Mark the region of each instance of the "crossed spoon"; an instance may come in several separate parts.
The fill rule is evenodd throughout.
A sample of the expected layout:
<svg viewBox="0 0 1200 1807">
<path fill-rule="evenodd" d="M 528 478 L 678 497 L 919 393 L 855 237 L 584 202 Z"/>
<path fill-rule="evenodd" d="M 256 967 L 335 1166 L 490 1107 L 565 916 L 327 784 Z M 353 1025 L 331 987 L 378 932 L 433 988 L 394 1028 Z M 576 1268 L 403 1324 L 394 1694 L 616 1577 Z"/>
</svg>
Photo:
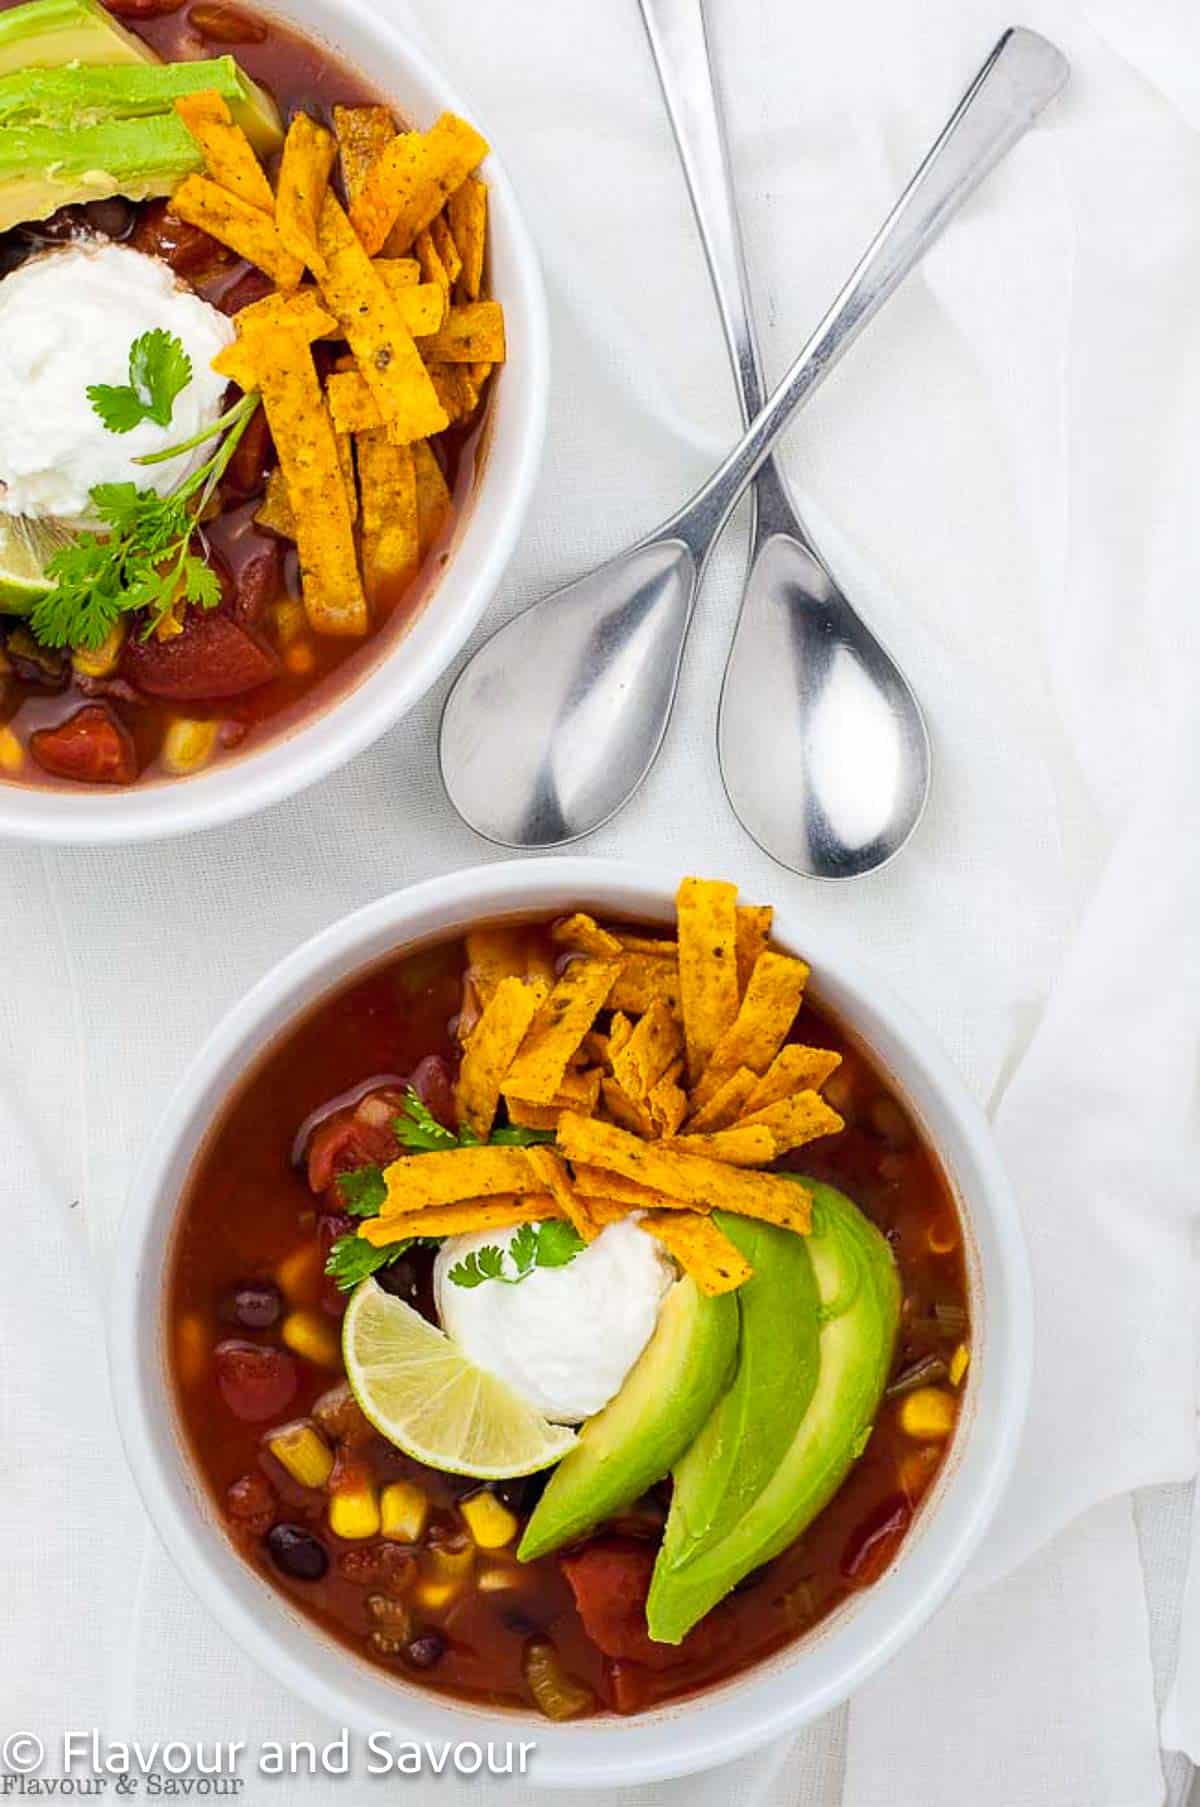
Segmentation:
<svg viewBox="0 0 1200 1807">
<path fill-rule="evenodd" d="M 440 739 L 441 772 L 451 802 L 468 824 L 488 840 L 515 848 L 552 847 L 578 839 L 609 821 L 643 783 L 665 738 L 697 592 L 708 556 L 747 485 L 756 484 L 751 566 L 723 687 L 718 728 L 720 767 L 731 806 L 751 836 L 786 868 L 817 878 L 857 877 L 885 863 L 905 844 L 921 817 L 931 780 L 928 737 L 919 705 L 901 671 L 845 598 L 797 513 L 771 450 L 793 416 L 985 177 L 1064 86 L 1070 66 L 1054 44 L 1024 27 L 1005 31 L 852 274 L 780 384 L 766 401 L 700 0 L 640 0 L 695 209 L 735 371 L 746 432 L 703 487 L 658 529 L 593 571 L 533 604 L 487 639 L 461 671 L 444 706 Z"/>
</svg>

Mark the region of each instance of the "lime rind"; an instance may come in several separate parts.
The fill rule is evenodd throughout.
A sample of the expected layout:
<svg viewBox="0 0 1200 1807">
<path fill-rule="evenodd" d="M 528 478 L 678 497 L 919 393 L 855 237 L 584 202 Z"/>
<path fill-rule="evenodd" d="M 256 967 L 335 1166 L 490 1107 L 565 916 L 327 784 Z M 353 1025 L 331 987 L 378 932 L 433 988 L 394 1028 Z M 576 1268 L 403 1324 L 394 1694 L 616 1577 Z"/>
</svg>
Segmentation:
<svg viewBox="0 0 1200 1807">
<path fill-rule="evenodd" d="M 54 587 L 45 570 L 50 557 L 74 536 L 61 523 L 51 520 L 35 520 L 24 516 L 0 514 L 0 612 L 27 614 L 34 603 Z"/>
</svg>

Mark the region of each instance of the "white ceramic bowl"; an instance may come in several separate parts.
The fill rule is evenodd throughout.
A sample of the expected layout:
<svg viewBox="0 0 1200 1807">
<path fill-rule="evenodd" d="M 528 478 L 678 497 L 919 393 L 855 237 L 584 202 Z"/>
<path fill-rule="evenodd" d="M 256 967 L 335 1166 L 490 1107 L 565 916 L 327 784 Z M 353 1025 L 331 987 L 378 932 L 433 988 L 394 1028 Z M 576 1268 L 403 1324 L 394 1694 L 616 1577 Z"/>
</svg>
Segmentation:
<svg viewBox="0 0 1200 1807">
<path fill-rule="evenodd" d="M 504 304 L 508 357 L 491 399 L 485 451 L 473 496 L 456 524 L 448 561 L 419 614 L 405 632 L 388 638 L 377 661 L 358 682 L 258 750 L 228 759 L 195 776 L 113 790 L 97 787 L 50 789 L 0 782 L 0 837 L 54 844 L 119 844 L 187 833 L 245 816 L 295 793 L 334 770 L 376 740 L 424 696 L 465 643 L 491 599 L 514 548 L 537 475 L 545 426 L 549 349 L 545 302 L 537 256 L 501 162 L 494 150 L 482 166 L 488 185 L 492 290 Z M 426 125 L 446 109 L 459 113 L 488 134 L 488 122 L 470 100 L 460 98 L 386 15 L 367 0 L 265 0 L 259 9 L 293 23 L 364 74 L 405 116 Z"/>
<path fill-rule="evenodd" d="M 696 1771 L 726 1761 L 811 1720 L 841 1702 L 915 1633 L 953 1586 L 993 1514 L 1012 1462 L 1026 1407 L 1032 1348 L 1030 1291 L 1019 1223 L 983 1117 L 927 1030 L 863 971 L 856 953 L 809 929 L 798 907 L 777 908 L 775 935 L 812 962 L 814 990 L 876 1054 L 941 1156 L 964 1217 L 974 1330 L 964 1413 L 950 1459 L 890 1570 L 801 1641 L 700 1697 L 637 1716 L 555 1725 L 537 1716 L 460 1705 L 379 1671 L 321 1632 L 238 1556 L 224 1533 L 181 1439 L 166 1374 L 163 1280 L 178 1197 L 207 1130 L 247 1068 L 316 1001 L 380 957 L 448 936 L 474 921 L 530 913 L 546 917 L 582 905 L 646 920 L 671 922 L 677 874 L 577 858 L 500 863 L 430 881 L 378 901 L 324 930 L 272 970 L 214 1031 L 168 1106 L 134 1183 L 121 1236 L 122 1255 L 112 1305 L 110 1358 L 115 1400 L 127 1452 L 151 1517 L 183 1574 L 228 1633 L 277 1677 L 339 1725 L 419 1740 L 535 1740 L 530 1780 L 547 1785 L 613 1787 Z"/>
</svg>

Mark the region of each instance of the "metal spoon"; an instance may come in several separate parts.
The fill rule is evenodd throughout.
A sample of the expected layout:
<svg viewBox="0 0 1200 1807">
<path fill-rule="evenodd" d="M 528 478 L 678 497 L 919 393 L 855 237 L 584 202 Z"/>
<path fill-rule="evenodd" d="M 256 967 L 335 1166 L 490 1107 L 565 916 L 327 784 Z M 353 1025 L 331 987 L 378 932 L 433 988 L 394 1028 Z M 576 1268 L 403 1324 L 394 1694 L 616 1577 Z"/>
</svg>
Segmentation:
<svg viewBox="0 0 1200 1807">
<path fill-rule="evenodd" d="M 532 605 L 490 637 L 461 671 L 447 699 L 440 730 L 441 770 L 451 802 L 483 837 L 510 847 L 546 847 L 574 840 L 609 821 L 643 781 L 663 743 L 698 585 L 707 557 L 734 507 L 794 413 L 933 242 L 949 219 L 1064 85 L 1069 65 L 1052 43 L 1017 28 L 1003 35 L 853 274 L 781 383 L 709 481 L 659 529 L 586 576 Z M 732 739 L 751 744 L 736 770 L 763 766 L 755 791 L 796 784 L 810 737 L 826 765 L 877 760 L 872 736 L 893 763 L 919 755 L 916 787 L 894 769 L 889 784 L 898 801 L 899 839 L 887 844 L 883 820 L 825 819 L 819 833 L 752 811 L 740 776 L 735 801 L 772 849 L 807 871 L 808 848 L 848 844 L 851 863 L 820 871 L 866 871 L 896 850 L 916 823 L 927 782 L 928 760 L 919 712 L 898 672 L 849 609 L 803 538 L 781 485 L 775 482 L 788 524 L 782 535 L 777 513 L 756 568 L 792 622 L 806 616 L 802 636 L 771 623 L 777 660 L 799 659 L 799 676 L 782 685 L 772 672 L 749 720 L 734 702 L 754 679 L 728 678 L 721 741 L 727 784 L 734 770 Z M 896 698 L 911 708 L 917 738 L 888 733 Z M 781 753 L 776 736 L 788 726 L 765 718 L 780 709 L 793 712 Z M 856 695 L 883 698 L 859 719 L 851 713 Z M 657 20 L 696 9 L 664 2 L 652 9 Z M 726 283 L 723 257 L 719 285 L 724 309 L 738 289 Z M 824 783 L 812 791 L 827 809 L 838 793 Z M 742 621 L 756 622 L 763 610 L 748 599 Z M 797 681 L 804 683 L 805 714 L 796 713 Z M 744 384 L 747 367 L 726 323 Z M 838 733 L 825 732 L 824 717 L 835 711 Z M 722 155 L 715 183 L 727 184 Z"/>
</svg>

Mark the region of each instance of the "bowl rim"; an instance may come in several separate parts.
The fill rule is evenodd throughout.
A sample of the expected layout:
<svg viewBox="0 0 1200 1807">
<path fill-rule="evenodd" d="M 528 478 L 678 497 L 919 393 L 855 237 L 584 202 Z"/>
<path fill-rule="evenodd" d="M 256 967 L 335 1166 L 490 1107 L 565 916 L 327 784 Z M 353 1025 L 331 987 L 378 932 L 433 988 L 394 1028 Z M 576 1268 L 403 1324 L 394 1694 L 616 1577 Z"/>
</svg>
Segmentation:
<svg viewBox="0 0 1200 1807">
<path fill-rule="evenodd" d="M 1034 1343 L 1031 1285 L 1021 1222 L 981 1110 L 929 1030 L 861 961 L 850 943 L 804 922 L 802 902 L 776 905 L 780 940 L 799 947 L 813 967 L 814 985 L 880 1059 L 879 1040 L 890 1038 L 887 1069 L 921 1117 L 949 1174 L 976 1253 L 971 1403 L 946 1470 L 886 1575 L 815 1631 L 718 1686 L 639 1716 L 554 1725 L 532 1716 L 435 1695 L 386 1675 L 302 1617 L 237 1554 L 217 1520 L 176 1422 L 161 1344 L 164 1313 L 163 1267 L 182 1183 L 213 1116 L 265 1049 L 316 1002 L 392 949 L 421 946 L 475 921 L 591 905 L 667 920 L 679 876 L 661 865 L 571 857 L 497 862 L 444 875 L 389 894 L 328 925 L 272 967 L 212 1030 L 170 1099 L 135 1174 L 122 1222 L 109 1306 L 109 1372 L 121 1440 L 148 1514 L 179 1571 L 221 1626 L 261 1667 L 338 1725 L 406 1740 L 536 1741 L 535 1784 L 568 1788 L 640 1784 L 716 1767 L 801 1727 L 844 1701 L 925 1624 L 956 1584 L 992 1519 L 1015 1461 L 1030 1391 Z"/>
<path fill-rule="evenodd" d="M 511 347 L 520 348 L 514 380 L 501 379 L 488 411 L 483 468 L 449 543 L 450 561 L 429 583 L 416 615 L 354 682 L 256 748 L 190 778 L 168 779 L 117 789 L 61 789 L 0 780 L 0 841 L 58 846 L 131 845 L 223 825 L 267 809 L 335 772 L 387 732 L 427 694 L 467 642 L 491 602 L 515 548 L 540 470 L 546 425 L 550 352 L 548 314 L 539 257 L 502 159 L 493 147 L 482 166 L 488 182 L 493 257 L 503 261 L 503 295 Z M 364 62 L 336 33 L 379 49 L 386 74 L 374 79 L 381 93 L 395 99 L 396 71 L 436 109 L 453 111 L 478 123 L 492 144 L 480 111 L 467 102 L 396 22 L 364 0 L 254 0 L 258 9 L 322 42 L 354 68 Z"/>
</svg>

